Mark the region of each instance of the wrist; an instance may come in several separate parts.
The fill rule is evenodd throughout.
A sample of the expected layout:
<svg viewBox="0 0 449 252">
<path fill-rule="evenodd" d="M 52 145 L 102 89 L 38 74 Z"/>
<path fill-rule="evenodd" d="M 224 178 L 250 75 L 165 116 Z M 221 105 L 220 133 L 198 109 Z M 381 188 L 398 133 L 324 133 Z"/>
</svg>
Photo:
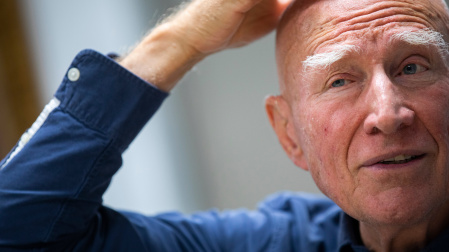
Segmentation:
<svg viewBox="0 0 449 252">
<path fill-rule="evenodd" d="M 157 87 L 161 90 L 166 92 L 170 91 L 183 76 L 197 63 L 203 59 L 206 55 L 198 51 L 193 47 L 186 43 L 176 30 L 168 23 L 164 23 L 157 27 L 138 44 L 129 54 L 119 61 L 121 65 L 141 78 Z"/>
</svg>

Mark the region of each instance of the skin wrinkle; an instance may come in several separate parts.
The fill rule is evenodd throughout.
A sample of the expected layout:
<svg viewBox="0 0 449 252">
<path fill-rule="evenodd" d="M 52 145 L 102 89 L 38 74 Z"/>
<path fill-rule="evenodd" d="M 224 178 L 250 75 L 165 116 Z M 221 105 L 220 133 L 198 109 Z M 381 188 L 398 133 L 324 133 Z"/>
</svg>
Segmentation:
<svg viewBox="0 0 449 252">
<path fill-rule="evenodd" d="M 349 18 L 344 16 L 336 19 L 334 23 L 338 24 L 339 23 L 348 22 L 348 26 L 349 25 L 367 24 L 375 20 L 379 20 L 391 16 L 391 13 L 396 13 L 397 11 L 401 11 L 403 15 L 414 16 L 424 20 L 428 17 L 434 15 L 428 12 L 423 8 L 419 8 L 414 5 L 407 7 L 407 3 L 398 2 L 388 3 L 384 3 L 372 4 L 371 10 L 370 8 L 356 12 L 356 18 Z M 371 14 L 357 16 L 363 12 L 368 12 Z"/>
<path fill-rule="evenodd" d="M 339 23 L 337 27 L 335 24 L 332 28 L 326 28 L 334 31 L 329 34 L 324 34 L 324 32 L 319 32 L 310 36 L 315 38 L 307 43 L 309 46 L 305 49 L 310 52 L 314 52 L 318 51 L 320 47 L 345 40 L 350 37 L 352 33 L 357 32 L 362 30 L 366 30 L 370 33 L 372 29 L 379 29 L 384 26 L 388 27 L 393 25 L 398 24 L 405 26 L 411 23 L 415 24 L 420 22 L 423 26 L 421 27 L 428 27 L 429 23 L 428 25 L 423 19 L 418 18 L 412 19 L 408 16 L 394 15 L 387 15 L 378 20 L 373 24 L 368 24 L 368 22 L 372 22 L 372 20 L 367 21 L 367 23 L 355 24 L 349 24 Z M 393 23 L 389 20 L 400 17 L 399 20 Z M 329 40 L 329 37 L 334 38 Z"/>
</svg>

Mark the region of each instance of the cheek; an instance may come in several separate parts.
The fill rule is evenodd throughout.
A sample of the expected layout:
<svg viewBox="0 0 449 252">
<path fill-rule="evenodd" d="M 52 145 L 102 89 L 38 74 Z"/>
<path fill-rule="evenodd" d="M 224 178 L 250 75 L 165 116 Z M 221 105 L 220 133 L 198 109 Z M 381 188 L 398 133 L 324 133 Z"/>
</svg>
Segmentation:
<svg viewBox="0 0 449 252">
<path fill-rule="evenodd" d="M 306 152 L 311 156 L 316 155 L 320 160 L 328 165 L 339 163 L 346 159 L 348 149 L 354 133 L 358 128 L 353 109 L 343 104 L 329 104 L 327 107 L 326 104 L 318 104 L 320 105 L 315 105 L 304 114 L 304 119 L 298 124 L 305 125 L 303 134 L 307 140 L 307 146 L 302 146 L 306 149 L 310 149 L 311 150 Z"/>
<path fill-rule="evenodd" d="M 351 181 L 351 175 L 347 167 L 347 155 L 349 146 L 354 133 L 357 129 L 357 125 L 354 119 L 353 107 L 342 104 L 335 104 L 330 105 L 322 104 L 315 104 L 303 113 L 303 119 L 298 122 L 298 125 L 304 125 L 300 138 L 306 140 L 301 142 L 301 146 L 304 150 L 311 175 L 322 192 L 333 199 L 338 195 L 345 195 L 341 193 L 353 185 Z"/>
<path fill-rule="evenodd" d="M 416 96 L 414 100 L 414 110 L 419 120 L 421 120 L 429 132 L 440 146 L 442 144 L 444 145 L 439 147 L 442 147 L 448 145 L 449 127 L 449 84 L 436 84 L 435 86 L 428 90 Z"/>
<path fill-rule="evenodd" d="M 303 119 L 299 123 L 301 132 L 300 143 L 303 149 L 310 167 L 322 167 L 325 163 L 329 153 L 333 153 L 332 149 L 334 137 L 333 139 L 332 135 L 333 129 L 326 119 L 327 113 L 321 113 L 315 109 L 309 109 L 304 115 Z"/>
<path fill-rule="evenodd" d="M 414 109 L 417 117 L 422 123 L 433 139 L 436 142 L 438 150 L 437 165 L 440 178 L 445 178 L 445 183 L 448 184 L 448 192 L 449 190 L 449 169 L 448 165 L 449 149 L 449 84 L 436 84 L 435 86 L 424 92 L 420 95 L 417 95 Z"/>
</svg>

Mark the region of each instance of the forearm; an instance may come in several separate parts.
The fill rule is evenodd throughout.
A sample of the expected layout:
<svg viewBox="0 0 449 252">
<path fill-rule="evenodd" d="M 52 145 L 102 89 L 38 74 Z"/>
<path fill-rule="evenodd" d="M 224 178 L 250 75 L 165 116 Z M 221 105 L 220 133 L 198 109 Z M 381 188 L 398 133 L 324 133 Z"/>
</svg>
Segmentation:
<svg viewBox="0 0 449 252">
<path fill-rule="evenodd" d="M 146 81 L 154 85 L 159 89 L 167 92 L 171 90 L 182 77 L 197 63 L 206 56 L 187 44 L 176 30 L 171 23 L 164 23 L 156 28 L 147 36 L 127 55 L 118 61 L 121 65 Z"/>
</svg>

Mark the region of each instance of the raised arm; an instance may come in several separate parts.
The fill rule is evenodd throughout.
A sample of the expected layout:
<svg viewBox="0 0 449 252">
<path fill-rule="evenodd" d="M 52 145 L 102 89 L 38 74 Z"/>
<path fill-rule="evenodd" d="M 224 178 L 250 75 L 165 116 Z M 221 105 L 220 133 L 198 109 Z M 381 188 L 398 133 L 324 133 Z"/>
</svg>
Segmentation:
<svg viewBox="0 0 449 252">
<path fill-rule="evenodd" d="M 75 58 L 54 98 L 46 107 L 36 122 L 23 136 L 17 145 L 0 164 L 0 251 L 143 251 L 142 234 L 148 231 L 139 230 L 139 224 L 129 222 L 140 217 L 133 215 L 125 216 L 102 206 L 102 196 L 114 174 L 121 165 L 121 155 L 146 122 L 154 113 L 167 95 L 164 91 L 170 91 L 179 79 L 196 63 L 208 55 L 221 50 L 244 45 L 270 32 L 276 25 L 278 19 L 286 5 L 274 0 L 195 0 L 178 13 L 169 18 L 147 35 L 135 49 L 117 62 L 93 51 L 83 51 Z M 161 227 L 162 222 L 158 221 L 154 225 Z M 157 238 L 154 234 L 148 237 Z M 158 90 L 147 83 L 153 84 Z"/>
<path fill-rule="evenodd" d="M 195 0 L 190 4 L 185 6 L 182 10 L 166 19 L 147 36 L 143 40 L 135 49 L 120 62 L 123 66 L 150 83 L 165 91 L 171 90 L 187 71 L 206 56 L 225 49 L 243 46 L 269 33 L 275 28 L 280 17 L 291 0 Z"/>
</svg>

